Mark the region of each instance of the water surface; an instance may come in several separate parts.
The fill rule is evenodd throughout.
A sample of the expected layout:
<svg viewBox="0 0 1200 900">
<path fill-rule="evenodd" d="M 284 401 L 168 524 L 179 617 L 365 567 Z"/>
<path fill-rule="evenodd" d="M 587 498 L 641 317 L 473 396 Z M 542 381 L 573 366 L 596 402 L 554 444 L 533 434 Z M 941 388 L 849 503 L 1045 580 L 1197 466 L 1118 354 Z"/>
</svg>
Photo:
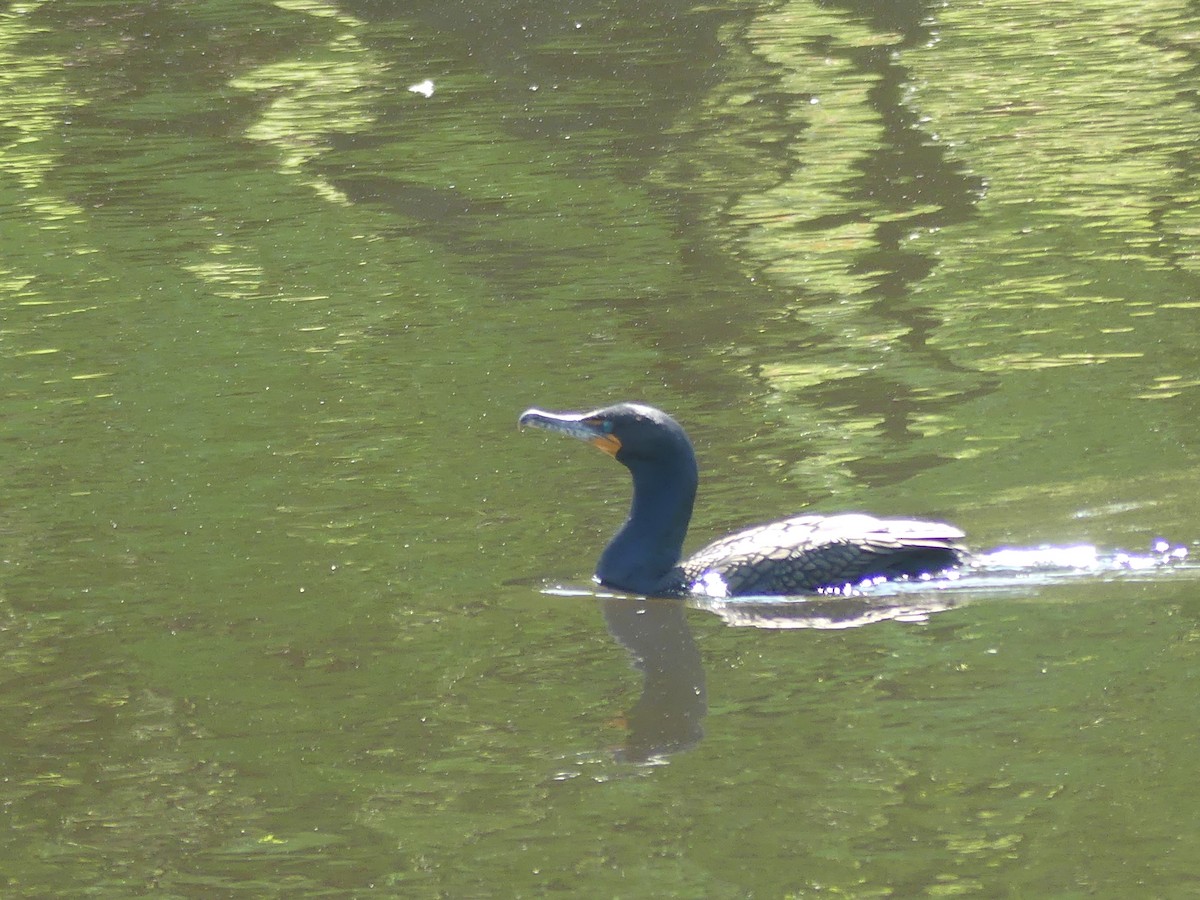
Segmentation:
<svg viewBox="0 0 1200 900">
<path fill-rule="evenodd" d="M 949 517 L 981 548 L 1085 545 L 1144 554 L 1158 537 L 1197 552 L 1198 439 L 1197 9 L 1187 2 L 972 5 L 832 3 L 505 4 L 485 16 L 459 3 L 17 3 L 0 16 L 0 349 L 3 353 L 0 596 L 5 896 L 361 896 L 525 896 L 562 892 L 639 896 L 1175 896 L 1192 889 L 1200 853 L 1193 757 L 1200 620 L 1193 577 L 1080 578 L 973 596 L 942 611 L 838 629 L 742 629 L 705 610 L 545 592 L 582 584 L 627 503 L 624 472 L 587 448 L 514 429 L 524 407 L 587 408 L 635 398 L 666 407 L 690 428 L 703 479 L 689 548 L 740 525 L 813 509 Z"/>
</svg>

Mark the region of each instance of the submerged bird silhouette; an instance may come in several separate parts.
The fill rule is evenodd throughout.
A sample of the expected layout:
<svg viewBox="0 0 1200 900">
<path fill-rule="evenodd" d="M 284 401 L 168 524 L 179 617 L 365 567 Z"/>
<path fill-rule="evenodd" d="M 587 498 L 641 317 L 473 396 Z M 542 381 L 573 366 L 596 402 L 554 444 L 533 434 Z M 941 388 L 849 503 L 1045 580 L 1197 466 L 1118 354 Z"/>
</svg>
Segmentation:
<svg viewBox="0 0 1200 900">
<path fill-rule="evenodd" d="M 693 447 L 683 428 L 671 416 L 651 406 L 622 403 L 585 413 L 554 413 L 530 408 L 520 415 L 519 423 L 561 433 L 589 442 L 629 468 L 634 483 L 630 515 L 601 554 L 594 578 L 604 586 L 650 596 L 679 596 L 694 593 L 712 596 L 787 595 L 838 590 L 867 581 L 921 576 L 939 572 L 962 562 L 966 556 L 962 531 L 946 523 L 903 519 L 882 519 L 862 514 L 802 515 L 742 530 L 715 541 L 681 562 L 682 547 L 691 516 L 699 475 Z"/>
</svg>

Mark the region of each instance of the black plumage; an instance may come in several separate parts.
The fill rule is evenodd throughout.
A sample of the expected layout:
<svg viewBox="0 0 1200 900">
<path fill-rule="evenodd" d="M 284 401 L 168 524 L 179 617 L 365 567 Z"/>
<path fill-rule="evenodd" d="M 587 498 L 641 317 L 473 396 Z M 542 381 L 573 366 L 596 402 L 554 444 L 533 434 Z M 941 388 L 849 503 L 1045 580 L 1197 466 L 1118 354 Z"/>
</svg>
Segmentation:
<svg viewBox="0 0 1200 900">
<path fill-rule="evenodd" d="M 933 574 L 964 561 L 961 530 L 944 523 L 902 519 L 881 519 L 861 514 L 803 515 L 743 530 L 713 542 L 681 562 L 682 546 L 692 512 L 699 477 L 693 448 L 683 428 L 672 418 L 654 407 L 623 403 L 591 412 L 558 414 L 531 409 L 522 414 L 518 423 L 564 433 L 589 442 L 612 455 L 630 470 L 634 483 L 630 515 L 602 553 L 595 575 L 601 585 L 650 596 L 675 596 L 692 593 L 721 596 L 788 595 L 841 589 L 868 581 Z"/>
</svg>

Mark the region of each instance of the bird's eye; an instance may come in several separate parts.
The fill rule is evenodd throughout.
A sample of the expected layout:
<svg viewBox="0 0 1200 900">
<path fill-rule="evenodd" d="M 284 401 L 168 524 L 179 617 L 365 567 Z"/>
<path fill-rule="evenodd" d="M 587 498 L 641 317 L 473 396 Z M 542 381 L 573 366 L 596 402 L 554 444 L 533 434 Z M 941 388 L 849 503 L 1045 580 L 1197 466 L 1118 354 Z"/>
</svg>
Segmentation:
<svg viewBox="0 0 1200 900">
<path fill-rule="evenodd" d="M 603 419 L 598 417 L 586 420 L 585 421 L 587 425 L 597 428 L 606 434 L 611 434 L 613 430 L 613 424 L 611 420 Z"/>
</svg>

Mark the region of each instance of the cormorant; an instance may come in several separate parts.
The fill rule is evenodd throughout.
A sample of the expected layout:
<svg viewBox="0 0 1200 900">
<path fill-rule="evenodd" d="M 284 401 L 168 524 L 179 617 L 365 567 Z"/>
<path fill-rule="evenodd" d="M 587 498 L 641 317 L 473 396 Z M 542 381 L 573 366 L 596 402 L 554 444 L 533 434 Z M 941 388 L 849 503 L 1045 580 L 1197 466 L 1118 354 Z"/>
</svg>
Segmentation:
<svg viewBox="0 0 1200 900">
<path fill-rule="evenodd" d="M 692 593 L 714 596 L 783 595 L 838 591 L 869 581 L 929 575 L 959 564 L 966 558 L 962 531 L 946 523 L 901 519 L 881 519 L 862 514 L 804 515 L 746 529 L 713 542 L 685 560 L 680 559 L 698 482 L 698 470 L 693 447 L 682 427 L 669 415 L 651 406 L 622 403 L 585 413 L 553 413 L 531 408 L 520 415 L 519 424 L 560 432 L 593 444 L 629 468 L 634 483 L 630 515 L 601 554 L 594 578 L 604 586 L 648 596 L 680 596 Z"/>
</svg>

